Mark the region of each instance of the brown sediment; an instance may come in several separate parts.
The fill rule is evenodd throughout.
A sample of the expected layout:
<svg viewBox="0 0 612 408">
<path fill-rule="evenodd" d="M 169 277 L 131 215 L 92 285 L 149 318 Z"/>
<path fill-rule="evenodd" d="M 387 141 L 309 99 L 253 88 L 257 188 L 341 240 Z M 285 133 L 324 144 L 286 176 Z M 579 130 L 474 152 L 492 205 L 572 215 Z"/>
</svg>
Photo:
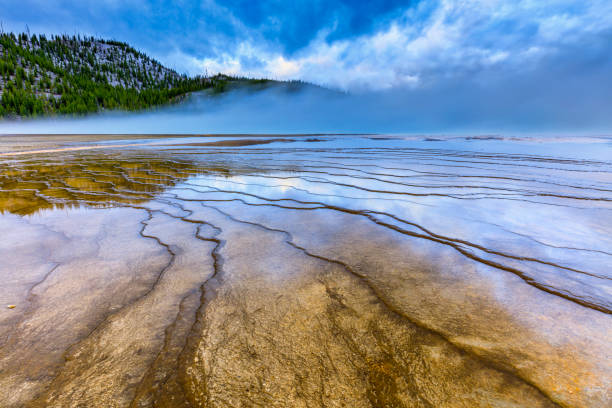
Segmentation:
<svg viewBox="0 0 612 408">
<path fill-rule="evenodd" d="M 265 134 L 27 134 L 0 134 L 0 156 L 18 156 L 26 154 L 38 154 L 54 152 L 88 150 L 114 147 L 123 147 L 137 145 L 144 146 L 148 144 L 134 143 L 123 145 L 95 145 L 94 142 L 120 140 L 133 140 L 152 139 L 156 140 L 202 138 L 223 138 L 227 139 L 234 138 L 275 138 L 285 140 L 294 140 L 285 137 L 281 138 L 277 136 L 288 136 L 272 133 Z M 305 133 L 303 134 L 292 134 L 291 137 L 300 138 L 300 140 L 309 142 L 320 141 L 319 136 L 348 136 L 353 134 L 337 134 Z M 85 146 L 65 147 L 76 143 L 85 144 Z"/>
<path fill-rule="evenodd" d="M 159 143 L 154 142 L 149 143 L 136 143 L 105 145 L 99 145 L 91 144 L 83 146 L 67 147 L 56 147 L 47 149 L 27 150 L 4 152 L 0 152 L 0 157 L 8 157 L 52 153 L 56 153 L 82 151 L 97 150 L 101 149 L 153 146 Z M 276 138 L 271 139 L 265 139 L 259 140 L 251 139 L 225 140 L 213 142 L 170 144 L 164 145 L 169 147 L 173 146 L 228 147 L 234 147 L 258 145 L 263 145 L 273 143 L 289 143 L 298 141 L 301 139 Z M 309 138 L 301 141 L 310 142 L 316 142 L 321 139 Z"/>
<path fill-rule="evenodd" d="M 249 203 L 240 199 L 229 199 L 217 200 L 213 199 L 195 200 L 199 201 L 239 201 L 246 205 L 259 206 L 269 206 L 282 209 L 316 210 L 321 209 L 327 209 L 350 214 L 364 216 L 376 224 L 408 236 L 425 239 L 450 246 L 466 257 L 501 270 L 515 274 L 527 283 L 543 291 L 606 314 L 612 314 L 612 310 L 605 304 L 599 304 L 577 297 L 571 293 L 553 288 L 541 283 L 523 271 L 479 256 L 465 249 L 461 245 L 473 247 L 482 251 L 508 258 L 525 261 L 540 263 L 603 279 L 610 280 L 610 277 L 600 275 L 565 267 L 533 258 L 515 256 L 491 250 L 463 240 L 454 239 L 433 234 L 419 225 L 399 219 L 391 214 L 368 210 L 355 210 L 334 206 L 312 201 L 307 202 L 291 199 L 272 199 L 257 195 L 227 190 L 215 190 L 219 192 L 249 196 L 262 200 L 271 202 L 290 201 L 305 205 L 313 205 L 317 207 L 295 207 L 273 204 Z M 385 222 L 371 215 L 376 214 L 386 216 L 406 224 L 412 225 L 426 233 L 424 234 L 407 230 L 396 225 Z"/>
<path fill-rule="evenodd" d="M 0 256 L 11 260 L 0 268 L 5 279 L 0 285 L 0 301 L 19 306 L 1 315 L 0 406 L 384 406 L 604 406 L 611 400 L 605 391 L 612 375 L 608 361 L 610 325 L 609 274 L 602 266 L 612 253 L 607 234 L 612 187 L 612 164 L 598 161 L 429 149 L 289 148 L 245 148 L 292 138 L 248 139 L 177 145 L 69 150 L 9 157 L 0 162 L 0 221 L 9 239 L 0 244 Z M 542 214 L 556 210 L 557 225 L 589 226 L 594 239 L 565 241 L 560 234 L 543 236 L 538 225 L 487 216 L 501 206 L 508 212 L 526 205 Z M 468 211 L 475 220 L 447 211 L 446 207 Z M 551 171 L 563 175 L 563 181 L 550 175 Z"/>
<path fill-rule="evenodd" d="M 286 238 L 285 242 L 292 247 L 302 252 L 308 256 L 340 267 L 366 285 L 377 300 L 389 311 L 391 315 L 401 320 L 405 319 L 425 332 L 429 335 L 440 336 L 445 342 L 449 342 L 453 347 L 457 347 L 459 352 L 465 351 L 459 346 L 459 347 L 441 333 L 437 332 L 415 320 L 404 313 L 389 301 L 369 280 L 366 275 L 358 272 L 345 262 L 312 253 L 307 249 L 295 243 L 292 235 L 289 231 L 269 227 L 256 222 L 247 221 L 238 219 L 216 207 L 202 204 L 219 212 L 233 221 L 244 224 L 252 225 L 267 231 L 283 234 Z M 507 365 L 485 360 L 479 358 L 477 354 L 470 356 L 486 367 L 490 367 L 503 373 L 514 377 L 517 374 L 507 370 Z M 392 394 L 390 395 L 385 395 L 386 390 L 379 384 L 373 384 L 376 385 L 367 391 L 376 394 L 376 400 L 386 400 L 399 402 L 398 398 Z M 538 388 L 528 380 L 519 376 L 518 381 L 524 381 L 535 388 L 549 399 L 551 397 Z M 414 393 L 418 403 L 425 403 L 426 406 L 432 406 L 423 399 L 419 397 L 418 393 Z M 334 299 L 343 299 L 335 293 L 327 293 Z M 377 401 L 383 406 L 388 405 L 383 401 Z M 383 380 L 387 380 L 388 375 L 384 375 Z M 392 369 L 397 369 L 397 367 L 388 367 Z M 375 377 L 379 373 L 373 373 Z M 325 288 L 328 292 L 330 288 Z"/>
<path fill-rule="evenodd" d="M 225 140 L 213 142 L 189 143 L 174 145 L 172 146 L 197 146 L 204 147 L 202 146 L 219 147 L 225 147 L 244 146 L 261 145 L 273 143 L 286 143 L 293 142 L 296 140 L 290 139 L 267 139 L 261 140 L 249 139 L 229 140 Z"/>
<path fill-rule="evenodd" d="M 269 139 L 248 139 L 228 140 L 224 140 L 212 142 L 188 143 L 183 143 L 179 144 L 169 145 L 167 146 L 188 146 L 211 147 L 234 147 L 258 145 L 263 145 L 273 143 L 289 143 L 298 141 L 311 142 L 317 142 L 322 140 L 315 138 L 300 139 L 278 138 L 271 138 Z"/>
<path fill-rule="evenodd" d="M 24 151 L 8 152 L 0 153 L 0 156 L 6 157 L 15 156 L 20 156 L 36 154 L 51 153 L 55 153 L 70 152 L 88 150 L 107 149 L 110 147 L 107 145 L 87 145 L 89 146 L 67 147 L 61 147 L 49 149 L 29 150 Z M 135 146 L 137 144 L 122 144 L 120 145 L 113 145 L 112 147 L 116 148 L 129 147 Z M 150 145 L 152 143 L 143 143 L 139 146 Z"/>
<path fill-rule="evenodd" d="M 533 350 L 522 349 L 522 343 L 527 339 L 533 338 L 533 334 L 528 334 L 528 329 L 521 325 L 511 324 L 513 318 L 504 315 L 501 310 L 491 309 L 493 304 L 489 301 L 473 310 L 486 311 L 493 314 L 492 326 L 487 326 L 485 315 L 471 315 L 475 322 L 482 319 L 485 326 L 470 328 L 470 324 L 463 326 L 464 322 L 450 320 L 452 329 L 441 327 L 438 322 L 445 312 L 432 320 L 427 315 L 432 309 L 428 307 L 418 312 L 414 309 L 407 313 L 409 309 L 405 309 L 405 302 L 399 302 L 395 295 L 390 296 L 386 286 L 380 287 L 381 282 L 372 275 L 380 274 L 373 271 L 394 270 L 393 257 L 384 262 L 380 257 L 380 250 L 389 251 L 391 247 L 363 244 L 364 239 L 355 239 L 353 235 L 345 236 L 348 231 L 344 230 L 332 240 L 333 244 L 327 251 L 337 254 L 332 260 L 328 255 L 319 255 L 308 250 L 309 254 L 322 259 L 349 268 L 353 271 L 360 270 L 356 274 L 360 279 L 364 279 L 379 299 L 392 311 L 429 331 L 433 331 L 464 351 L 469 351 L 470 355 L 484 358 L 485 364 L 489 364 L 505 372 L 512 373 L 528 383 L 535 386 L 548 396 L 563 406 L 581 405 L 589 401 L 596 406 L 605 401 L 605 397 L 597 403 L 590 399 L 584 400 L 580 403 L 573 399 L 576 395 L 572 396 L 573 402 L 569 403 L 566 397 L 560 395 L 556 386 L 561 383 L 571 385 L 575 381 L 577 389 L 594 380 L 591 373 L 599 371 L 592 366 L 575 365 L 569 364 L 565 367 L 563 376 L 569 376 L 569 383 L 562 379 L 555 364 L 549 364 L 558 357 L 553 357 L 552 350 L 544 343 L 536 347 L 532 342 L 530 346 Z M 466 334 L 475 329 L 480 333 L 478 337 L 484 338 L 488 337 L 492 345 L 474 343 Z M 440 298 L 433 300 L 442 305 L 447 304 L 452 309 L 457 301 L 464 302 L 465 300 L 459 291 L 454 301 L 452 297 L 445 297 L 445 302 L 441 302 Z M 593 340 L 597 335 L 598 328 L 596 328 L 585 334 L 583 347 L 595 347 Z M 402 281 L 401 276 L 393 278 L 387 274 L 384 279 L 385 285 L 397 285 L 401 288 L 408 289 Z M 534 372 L 531 364 L 537 365 L 540 358 L 542 365 L 535 370 L 545 372 L 550 369 L 557 376 L 554 380 L 547 375 L 541 376 Z M 285 234 L 288 232 L 276 227 L 272 228 L 256 222 L 254 224 L 262 228 Z M 374 261 L 375 265 L 364 265 L 355 254 L 359 254 Z M 576 351 L 562 350 L 557 350 L 560 361 Z M 506 352 L 493 346 L 498 342 L 512 344 Z M 600 341 L 594 354 L 595 357 L 606 348 L 605 344 Z M 291 217 L 283 224 L 293 225 L 295 219 Z M 413 256 L 401 250 L 399 254 L 403 253 L 402 258 Z M 431 271 L 426 279 L 436 279 Z M 272 218 L 265 217 L 266 221 L 275 223 Z M 335 257 L 346 258 L 349 261 L 340 261 Z M 605 383 L 605 375 L 597 380 Z M 376 239 L 376 234 L 364 235 Z M 313 217 L 307 217 L 310 223 L 314 222 Z M 411 316 L 423 315 L 414 320 Z M 394 252 L 387 252 L 385 256 L 389 256 Z M 417 293 L 424 293 L 421 289 L 417 289 Z M 563 392 L 574 392 L 569 388 Z M 304 248 L 300 245 L 295 244 L 297 248 Z M 322 230 L 320 237 L 325 238 Z M 557 324 L 564 327 L 560 320 Z M 408 274 L 411 269 L 404 269 Z M 294 243 L 294 238 L 288 238 Z M 421 266 L 418 268 L 427 269 L 426 267 Z M 240 212 L 244 217 L 245 211 Z M 543 345 L 544 349 L 537 349 Z M 575 309 L 573 313 L 580 312 Z M 488 328 L 491 333 L 486 333 Z M 313 225 L 325 225 L 317 223 Z M 338 236 L 343 237 L 339 241 Z M 347 266 L 351 264 L 356 267 Z M 596 362 L 596 358 L 592 362 Z"/>
<path fill-rule="evenodd" d="M 342 340 L 344 352 L 353 355 L 350 359 L 349 367 L 345 366 L 348 362 L 336 353 L 328 349 L 334 337 L 326 334 L 326 325 L 319 327 L 322 337 L 330 340 L 321 342 L 315 335 L 313 339 L 307 332 L 304 337 L 315 343 L 306 345 L 301 340 L 292 348 L 299 347 L 308 355 L 310 349 L 315 348 L 324 355 L 327 362 L 315 359 L 311 369 L 307 369 L 311 365 L 291 362 L 293 358 L 298 358 L 301 353 L 296 351 L 299 356 L 283 355 L 282 361 L 289 366 L 288 371 L 303 370 L 311 374 L 303 374 L 304 377 L 292 386 L 290 381 L 285 387 L 309 387 L 315 386 L 314 394 L 305 391 L 301 394 L 286 393 L 287 389 L 273 389 L 267 392 L 256 393 L 252 396 L 243 395 L 239 388 L 231 388 L 227 390 L 220 389 L 216 385 L 211 392 L 210 386 L 203 387 L 206 383 L 206 377 L 202 378 L 197 373 L 203 372 L 214 377 L 214 373 L 208 373 L 204 368 L 194 371 L 192 382 L 192 389 L 194 402 L 214 405 L 228 401 L 233 397 L 235 401 L 250 401 L 258 405 L 262 404 L 281 405 L 285 403 L 289 405 L 304 403 L 308 401 L 316 401 L 318 405 L 325 406 L 333 401 L 337 402 L 347 398 L 355 407 L 364 404 L 378 406 L 384 406 L 395 401 L 396 406 L 446 406 L 451 395 L 443 396 L 446 388 L 442 383 L 430 390 L 430 395 L 423 389 L 424 385 L 418 383 L 424 380 L 421 376 L 410 369 L 411 362 L 404 362 L 408 367 L 404 366 L 393 358 L 399 351 L 392 342 L 382 340 L 390 334 L 387 329 L 376 334 L 377 330 L 375 326 L 368 326 L 366 332 L 373 335 L 379 340 L 361 343 L 354 340 L 354 333 L 345 332 L 346 328 L 342 328 L 343 323 L 338 322 L 337 310 L 343 311 L 350 308 L 351 312 L 348 316 L 342 316 L 345 325 L 347 319 L 357 322 L 364 318 L 363 312 L 349 307 L 346 298 L 363 283 L 363 276 L 356 274 L 344 263 L 312 254 L 292 242 L 291 235 L 286 231 L 268 228 L 260 224 L 236 220 L 230 217 L 235 222 L 252 225 L 259 229 L 273 233 L 285 235 L 284 242 L 307 256 L 325 264 L 329 264 L 332 269 L 348 271 L 359 279 L 353 283 L 347 286 L 348 292 L 339 293 L 330 288 L 329 282 L 329 275 L 334 273 L 328 271 L 316 273 L 314 270 L 304 275 L 309 276 L 318 284 L 324 283 L 326 296 L 307 304 L 309 308 L 316 307 L 317 302 L 325 303 L 332 302 L 328 311 L 316 319 L 318 326 L 327 320 L 331 326 L 331 330 L 336 332 L 333 336 Z M 274 335 L 274 340 L 262 338 L 263 344 L 258 340 L 257 335 L 250 337 L 252 344 L 244 350 L 245 356 L 231 361 L 226 361 L 222 371 L 232 370 L 234 365 L 239 365 L 244 361 L 252 361 L 245 364 L 254 364 L 259 367 L 263 364 L 275 364 L 275 357 L 269 354 L 259 355 L 256 350 L 261 347 L 266 347 L 264 343 L 283 344 L 288 339 L 298 336 L 304 336 L 303 331 L 310 332 L 299 326 L 293 329 L 289 326 L 283 331 L 269 335 Z M 395 322 L 396 330 L 401 330 L 405 334 L 401 327 L 407 325 L 418 333 L 418 336 L 433 336 L 428 342 L 432 341 L 442 348 L 451 347 L 447 352 L 452 354 L 457 352 L 443 340 L 441 344 L 437 343 L 436 336 L 424 328 L 417 326 L 413 326 L 390 305 L 382 302 L 384 306 L 378 318 L 383 318 L 387 312 L 391 321 Z M 228 276 L 226 271 L 226 280 L 217 288 L 213 303 L 208 305 L 207 312 L 204 319 L 215 319 L 215 302 L 227 303 L 227 296 L 222 296 L 217 292 L 223 292 L 224 288 L 233 286 L 231 282 L 232 278 Z M 338 376 L 345 378 L 343 387 L 347 387 L 351 382 L 355 381 L 349 392 L 345 389 L 345 394 L 339 394 L 333 391 L 325 393 L 315 387 L 318 380 L 332 387 Z M 201 340 L 197 356 L 202 355 L 209 346 L 209 343 L 217 344 L 225 338 L 218 330 L 214 330 Z M 359 370 L 364 370 L 368 375 L 364 380 L 355 380 L 353 376 L 347 375 L 345 370 L 351 370 L 350 365 L 361 365 L 356 362 L 362 359 L 364 366 Z M 463 356 L 468 359 L 462 363 L 471 367 L 468 371 L 480 372 L 489 370 L 483 367 L 477 357 L 474 361 L 471 357 Z M 522 381 L 514 379 L 506 374 L 493 374 L 493 370 L 487 373 L 493 377 L 498 375 L 505 376 L 503 382 L 505 387 L 514 389 Z M 244 285 L 248 285 L 251 291 L 264 290 L 261 286 L 257 284 L 257 277 L 253 276 L 254 282 L 240 275 L 240 282 Z M 549 406 L 545 398 L 538 399 L 538 392 L 528 391 L 533 393 L 531 404 L 536 405 Z M 463 399 L 467 396 L 456 394 L 451 405 L 469 403 Z M 374 299 L 364 302 L 370 308 L 374 307 L 373 303 L 381 302 L 381 298 L 372 293 Z M 410 354 L 413 347 L 418 347 L 419 341 L 411 347 L 404 343 L 404 351 Z M 244 301 L 248 302 L 255 301 L 245 288 L 247 292 L 243 296 Z M 390 348 L 381 355 L 376 356 L 378 347 Z M 324 372 L 317 375 L 318 368 L 332 371 L 327 378 Z M 454 372 L 460 377 L 462 381 L 466 380 L 466 372 L 460 373 Z M 284 310 L 288 306 L 282 305 L 282 314 L 293 313 L 289 310 Z M 245 320 L 243 324 L 249 327 L 253 324 Z M 310 315 L 314 312 L 307 310 L 301 312 Z M 255 389 L 261 388 L 263 384 L 253 385 Z M 226 239 L 231 245 L 236 240 Z M 194 361 L 199 365 L 200 359 L 196 357 Z M 257 330 L 266 333 L 265 327 Z M 276 308 L 271 303 L 266 308 Z M 221 352 L 218 348 L 214 348 L 216 354 Z M 334 279 L 346 279 L 337 275 Z M 308 286 L 301 286 L 305 288 L 296 291 L 307 290 Z M 215 365 L 211 364 L 209 369 L 214 370 Z M 248 374 L 248 370 L 239 370 L 243 373 Z M 526 389 L 519 392 L 525 396 Z M 342 375 L 341 365 L 346 374 Z M 250 268 L 258 268 L 251 263 Z M 275 379 L 274 375 L 270 373 L 270 378 Z M 312 376 L 320 378 L 313 381 Z M 428 358 L 421 355 L 416 358 Z M 371 290 L 376 290 L 370 286 L 366 285 Z M 263 300 L 268 296 L 258 297 Z M 205 392 L 197 392 L 200 390 L 208 390 Z M 402 385 L 395 384 L 398 380 Z M 215 358 L 212 353 L 209 358 Z M 413 380 L 406 385 L 407 380 Z M 480 387 L 475 382 L 474 387 Z M 433 377 L 436 373 L 430 372 Z M 300 302 L 296 305 L 298 310 Z M 232 314 L 225 316 L 231 318 Z M 251 360 L 256 356 L 256 361 Z M 447 367 L 452 372 L 453 368 Z M 251 232 L 250 235 L 258 235 Z M 322 271 L 329 268 L 321 268 Z M 282 353 L 282 347 L 278 351 Z M 271 369 L 267 365 L 266 370 Z M 292 290 L 289 294 L 296 292 Z M 414 337 L 416 333 L 409 336 Z M 334 305 L 337 301 L 340 304 Z M 477 400 L 472 400 L 473 404 Z"/>
<path fill-rule="evenodd" d="M 170 254 L 169 262 L 161 269 L 147 290 L 131 301 L 102 319 L 93 330 L 70 347 L 66 354 L 66 362 L 44 392 L 32 402 L 31 406 L 72 406 L 75 400 L 99 406 L 114 404 L 126 406 L 145 390 L 144 395 L 150 394 L 164 379 L 171 376 L 176 369 L 174 365 L 192 321 L 192 315 L 197 304 L 193 299 L 198 287 L 213 272 L 206 260 L 207 245 L 203 245 L 204 252 L 200 253 L 197 245 L 192 248 L 185 247 L 185 240 L 188 236 L 164 233 L 167 237 L 161 238 L 162 228 L 159 224 L 152 232 L 142 232 L 142 237 L 154 240 Z M 174 224 L 174 217 L 165 221 L 155 221 L 162 218 L 151 218 L 144 224 L 150 229 L 153 222 Z M 186 224 L 178 232 L 193 231 L 196 227 Z M 85 374 L 91 379 L 85 383 L 79 379 Z M 119 376 L 121 383 L 110 382 L 114 376 Z M 183 244 L 174 243 L 178 238 Z"/>
<path fill-rule="evenodd" d="M 107 315 L 129 303 L 142 294 L 151 283 L 152 277 L 149 271 L 155 271 L 163 257 L 154 247 L 131 239 L 134 225 L 130 220 L 123 220 L 123 225 L 115 225 L 112 234 L 99 227 L 100 218 L 104 219 L 104 213 L 73 215 L 74 220 L 66 220 L 59 217 L 70 238 L 52 247 L 51 257 L 59 264 L 50 275 L 47 271 L 30 289 L 27 298 L 30 302 L 18 322 L 9 322 L 1 328 L 8 336 L 0 352 L 3 370 L 0 376 L 0 391 L 7 406 L 20 406 L 41 391 L 41 387 L 47 384 L 62 365 L 64 352 L 76 341 L 87 336 Z M 131 254 L 120 248 L 125 241 L 130 242 Z M 120 213 L 112 212 L 103 224 L 109 224 L 111 219 Z M 112 260 L 104 255 L 109 252 L 116 254 L 116 259 Z M 23 244 L 17 241 L 8 247 L 18 248 Z M 2 268 L 3 277 L 12 273 Z M 42 222 L 56 222 L 57 218 L 51 218 Z M 13 256 L 18 256 L 19 250 L 12 249 Z M 54 230 L 56 225 L 48 224 Z"/>
</svg>

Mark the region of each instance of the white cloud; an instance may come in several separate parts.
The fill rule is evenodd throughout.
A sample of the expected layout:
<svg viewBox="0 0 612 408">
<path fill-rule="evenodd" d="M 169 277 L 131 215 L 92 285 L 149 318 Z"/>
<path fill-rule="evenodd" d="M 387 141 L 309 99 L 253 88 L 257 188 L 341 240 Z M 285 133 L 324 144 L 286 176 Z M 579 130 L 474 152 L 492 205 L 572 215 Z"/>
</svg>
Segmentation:
<svg viewBox="0 0 612 408">
<path fill-rule="evenodd" d="M 568 44 L 579 42 L 586 36 L 612 29 L 612 2 L 602 0 L 585 2 L 563 0 L 539 1 L 468 0 L 464 1 L 440 0 L 435 2 L 425 1 L 405 13 L 380 31 L 350 39 L 327 41 L 325 29 L 307 46 L 292 56 L 284 55 L 280 48 L 276 50 L 253 32 L 234 49 L 217 52 L 216 56 L 197 60 L 192 57 L 184 56 L 184 65 L 191 73 L 220 72 L 278 79 L 301 79 L 344 89 L 384 89 L 400 86 L 418 87 L 433 83 L 442 78 L 471 74 L 483 69 L 495 68 L 517 70 L 524 70 L 537 65 L 540 58 L 558 51 Z"/>
</svg>

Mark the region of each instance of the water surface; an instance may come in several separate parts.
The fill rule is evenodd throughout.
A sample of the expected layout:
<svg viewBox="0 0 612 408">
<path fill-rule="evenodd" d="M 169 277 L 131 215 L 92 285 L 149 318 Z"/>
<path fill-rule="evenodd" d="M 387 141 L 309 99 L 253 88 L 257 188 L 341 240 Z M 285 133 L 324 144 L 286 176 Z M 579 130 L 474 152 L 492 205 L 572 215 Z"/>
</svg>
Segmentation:
<svg viewBox="0 0 612 408">
<path fill-rule="evenodd" d="M 597 407 L 610 405 L 612 278 L 612 142 L 605 138 L 493 138 L 357 135 L 111 136 L 13 136 L 0 138 L 0 251 L 1 301 L 16 308 L 0 312 L 0 395 L 3 406 L 424 406 L 574 406 Z"/>
</svg>

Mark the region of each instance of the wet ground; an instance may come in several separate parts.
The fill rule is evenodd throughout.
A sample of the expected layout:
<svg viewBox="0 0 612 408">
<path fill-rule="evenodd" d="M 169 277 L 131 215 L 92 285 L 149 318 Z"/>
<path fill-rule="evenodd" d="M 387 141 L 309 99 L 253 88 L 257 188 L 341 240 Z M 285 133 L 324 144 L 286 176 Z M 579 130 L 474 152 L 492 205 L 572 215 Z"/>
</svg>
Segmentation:
<svg viewBox="0 0 612 408">
<path fill-rule="evenodd" d="M 600 407 L 612 405 L 612 141 L 608 139 L 531 139 L 398 137 L 321 135 L 235 137 L 99 136 L 0 136 L 0 407 L 224 407 L 228 406 L 313 407 Z"/>
</svg>

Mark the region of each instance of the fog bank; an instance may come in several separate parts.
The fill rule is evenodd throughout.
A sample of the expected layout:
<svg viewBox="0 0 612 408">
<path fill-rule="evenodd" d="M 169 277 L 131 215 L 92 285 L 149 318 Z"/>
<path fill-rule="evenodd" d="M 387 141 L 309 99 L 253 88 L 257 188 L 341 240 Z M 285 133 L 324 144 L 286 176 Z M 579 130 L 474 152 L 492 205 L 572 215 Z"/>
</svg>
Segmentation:
<svg viewBox="0 0 612 408">
<path fill-rule="evenodd" d="M 105 113 L 76 118 L 63 117 L 16 121 L 5 120 L 0 122 L 0 133 L 122 133 L 151 134 L 250 133 L 537 133 L 598 134 L 612 133 L 611 97 L 612 93 L 612 81 L 609 76 L 612 66 L 609 62 L 592 64 L 584 57 L 573 65 L 561 65 L 552 60 L 535 70 L 509 76 L 498 70 L 472 77 L 450 78 L 417 89 L 403 88 L 376 92 L 344 93 L 308 86 L 299 91 L 293 91 L 281 85 L 258 91 L 243 89 L 216 95 L 204 92 L 194 94 L 177 104 L 139 113 Z"/>
</svg>

